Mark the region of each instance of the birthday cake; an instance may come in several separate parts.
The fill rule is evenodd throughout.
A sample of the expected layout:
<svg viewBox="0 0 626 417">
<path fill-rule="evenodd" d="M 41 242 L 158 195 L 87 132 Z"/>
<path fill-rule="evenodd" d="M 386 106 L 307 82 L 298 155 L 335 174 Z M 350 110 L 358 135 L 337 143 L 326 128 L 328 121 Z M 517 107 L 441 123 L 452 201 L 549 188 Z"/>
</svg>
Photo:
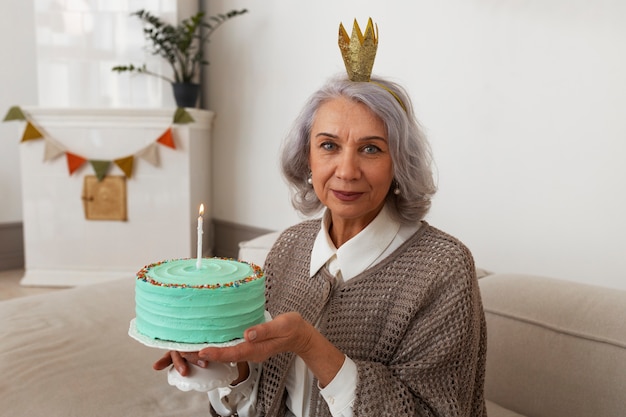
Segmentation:
<svg viewBox="0 0 626 417">
<path fill-rule="evenodd" d="M 265 298 L 265 278 L 261 268 L 255 265 L 231 259 L 215 258 L 203 258 L 198 269 L 197 259 L 178 259 L 159 262 L 145 266 L 137 273 L 135 289 L 136 314 L 135 321 L 137 332 L 154 339 L 192 344 L 203 343 L 222 343 L 243 337 L 244 330 L 251 326 L 264 322 Z"/>
</svg>

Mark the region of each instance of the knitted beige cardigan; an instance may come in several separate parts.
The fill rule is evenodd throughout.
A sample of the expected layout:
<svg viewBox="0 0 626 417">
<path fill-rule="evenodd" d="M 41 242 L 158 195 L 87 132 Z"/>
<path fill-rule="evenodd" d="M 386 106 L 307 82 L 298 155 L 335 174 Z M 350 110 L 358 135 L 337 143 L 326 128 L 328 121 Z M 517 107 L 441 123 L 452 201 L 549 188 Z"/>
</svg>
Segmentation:
<svg viewBox="0 0 626 417">
<path fill-rule="evenodd" d="M 267 307 L 272 316 L 296 310 L 310 323 L 320 323 L 319 329 L 324 336 L 356 363 L 359 372 L 353 416 L 486 416 L 483 392 L 486 354 L 486 328 L 473 260 L 467 248 L 456 239 L 425 223 L 414 235 L 385 260 L 344 283 L 338 285 L 325 268 L 310 279 L 309 274 L 310 253 L 320 226 L 320 220 L 310 220 L 290 228 L 283 232 L 269 254 L 265 263 Z M 259 388 L 258 408 L 265 416 L 283 416 L 285 412 L 285 378 L 295 355 L 286 352 L 264 361 Z M 332 416 L 314 381 L 310 417 Z"/>
</svg>

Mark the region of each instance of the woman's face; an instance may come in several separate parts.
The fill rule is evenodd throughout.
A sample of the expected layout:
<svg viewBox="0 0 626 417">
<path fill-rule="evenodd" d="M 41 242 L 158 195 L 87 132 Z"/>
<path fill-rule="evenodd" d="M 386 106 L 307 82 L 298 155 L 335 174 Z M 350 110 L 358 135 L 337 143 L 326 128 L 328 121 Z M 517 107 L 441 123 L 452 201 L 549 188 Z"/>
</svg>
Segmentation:
<svg viewBox="0 0 626 417">
<path fill-rule="evenodd" d="M 382 120 L 363 104 L 343 98 L 338 98 L 326 102 L 318 108 L 311 130 L 309 163 L 312 175 L 314 189 L 321 202 L 330 210 L 334 224 L 345 222 L 363 228 L 372 221 L 382 208 L 393 179 L 392 160 L 390 155 L 386 129 Z"/>
</svg>

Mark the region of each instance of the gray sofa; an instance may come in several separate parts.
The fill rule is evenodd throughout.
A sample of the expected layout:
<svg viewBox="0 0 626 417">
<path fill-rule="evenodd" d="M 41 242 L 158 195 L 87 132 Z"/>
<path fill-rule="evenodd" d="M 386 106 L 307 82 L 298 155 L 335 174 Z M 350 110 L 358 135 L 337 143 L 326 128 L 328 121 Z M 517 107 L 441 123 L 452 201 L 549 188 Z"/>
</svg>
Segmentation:
<svg viewBox="0 0 626 417">
<path fill-rule="evenodd" d="M 168 385 L 165 373 L 153 371 L 150 366 L 164 352 L 138 344 L 127 335 L 129 323 L 134 316 L 134 277 L 130 277 L 106 283 L 80 287 L 0 302 L 0 416 L 35 417 L 133 416 L 137 417 L 208 416 L 208 402 L 205 394 L 198 392 L 183 392 Z M 480 284 L 488 327 L 488 350 L 486 392 L 489 417 L 611 417 L 626 416 L 626 292 L 525 275 L 489 274 L 481 272 Z M 267 235 L 241 245 L 240 258 L 261 264 L 276 235 Z"/>
</svg>

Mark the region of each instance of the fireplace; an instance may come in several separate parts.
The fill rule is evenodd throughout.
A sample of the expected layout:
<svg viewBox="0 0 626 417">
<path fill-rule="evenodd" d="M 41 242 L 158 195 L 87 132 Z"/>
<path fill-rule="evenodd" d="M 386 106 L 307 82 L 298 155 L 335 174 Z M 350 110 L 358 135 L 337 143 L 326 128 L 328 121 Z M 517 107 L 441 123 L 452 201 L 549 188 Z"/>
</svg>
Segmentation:
<svg viewBox="0 0 626 417">
<path fill-rule="evenodd" d="M 146 264 L 165 259 L 196 256 L 198 208 L 202 202 L 205 206 L 203 244 L 204 254 L 209 257 L 212 251 L 211 214 L 211 128 L 213 113 L 204 110 L 186 109 L 194 122 L 182 124 L 173 123 L 174 109 L 69 109 L 23 108 L 25 115 L 44 135 L 44 139 L 26 141 L 20 144 L 25 262 L 25 272 L 22 285 L 67 286 L 87 284 L 124 277 L 132 279 L 136 271 Z M 105 176 L 106 184 L 94 179 L 96 166 L 87 162 L 70 175 L 66 152 L 78 155 L 90 161 L 113 161 L 134 155 L 132 175 L 128 178 L 121 167 L 111 162 Z M 112 210 L 101 204 L 90 212 L 85 204 L 97 194 L 111 204 Z M 51 143 L 66 151 L 55 158 L 44 162 L 44 155 Z M 170 128 L 174 148 L 155 141 Z M 87 183 L 99 192 L 90 193 Z M 110 180 L 111 186 L 103 188 Z"/>
</svg>

